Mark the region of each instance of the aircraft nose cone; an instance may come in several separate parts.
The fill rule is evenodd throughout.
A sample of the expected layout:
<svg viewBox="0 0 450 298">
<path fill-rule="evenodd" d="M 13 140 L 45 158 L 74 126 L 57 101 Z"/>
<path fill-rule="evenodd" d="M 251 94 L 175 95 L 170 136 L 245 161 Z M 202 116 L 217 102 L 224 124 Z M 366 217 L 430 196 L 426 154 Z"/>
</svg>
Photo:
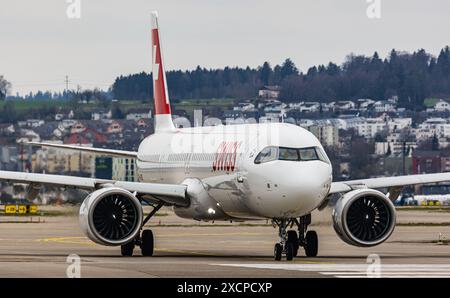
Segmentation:
<svg viewBox="0 0 450 298">
<path fill-rule="evenodd" d="M 291 205 L 300 207 L 298 209 L 313 209 L 320 203 L 327 194 L 331 180 L 331 172 L 330 167 L 328 164 L 321 162 L 315 162 L 300 168 L 297 172 L 297 174 L 292 177 L 290 183 L 292 195 L 290 197 Z"/>
</svg>

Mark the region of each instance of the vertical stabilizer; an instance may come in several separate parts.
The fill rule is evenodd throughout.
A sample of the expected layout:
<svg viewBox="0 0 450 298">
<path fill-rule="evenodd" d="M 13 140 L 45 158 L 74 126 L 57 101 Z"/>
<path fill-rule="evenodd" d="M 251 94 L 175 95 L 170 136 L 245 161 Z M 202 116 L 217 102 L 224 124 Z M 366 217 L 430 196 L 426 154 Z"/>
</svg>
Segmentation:
<svg viewBox="0 0 450 298">
<path fill-rule="evenodd" d="M 158 23 L 158 15 L 156 11 L 152 11 L 152 61 L 153 91 L 155 111 L 155 132 L 170 131 L 174 131 L 175 129 L 172 119 L 169 97 L 167 89 L 167 84 L 164 66 L 164 63 L 160 39 L 160 31 Z"/>
</svg>

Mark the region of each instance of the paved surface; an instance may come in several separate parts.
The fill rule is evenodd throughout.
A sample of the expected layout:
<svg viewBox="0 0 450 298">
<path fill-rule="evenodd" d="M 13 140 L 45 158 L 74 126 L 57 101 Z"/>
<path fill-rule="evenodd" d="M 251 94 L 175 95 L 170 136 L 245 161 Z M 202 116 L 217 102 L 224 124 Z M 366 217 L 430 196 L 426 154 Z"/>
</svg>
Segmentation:
<svg viewBox="0 0 450 298">
<path fill-rule="evenodd" d="M 166 210 L 162 210 L 164 216 L 154 218 L 153 225 L 160 225 L 153 228 L 156 240 L 155 257 L 142 257 L 139 250 L 135 249 L 135 256 L 125 258 L 120 256 L 119 248 L 96 245 L 83 236 L 78 226 L 77 216 L 50 217 L 42 218 L 40 223 L 8 223 L 8 221 L 27 221 L 27 217 L 16 219 L 3 217 L 0 221 L 0 277 L 66 277 L 68 255 L 77 253 L 81 258 L 81 277 L 364 277 L 367 273 L 389 277 L 394 276 L 443 276 L 450 277 L 450 246 L 433 243 L 440 237 L 450 237 L 450 226 L 398 226 L 389 241 L 375 248 L 359 248 L 350 246 L 338 239 L 329 222 L 320 219 L 329 217 L 323 215 L 316 217 L 321 223 L 313 227 L 319 234 L 319 258 L 305 258 L 302 250 L 293 262 L 275 262 L 272 256 L 273 246 L 277 238 L 275 229 L 270 226 L 251 226 L 199 224 L 178 219 Z M 450 222 L 450 213 L 421 211 L 400 211 L 399 222 L 404 224 L 415 219 L 422 223 L 429 222 Z M 371 254 L 378 254 L 381 259 L 381 271 L 376 267 L 366 265 L 367 257 Z"/>
</svg>

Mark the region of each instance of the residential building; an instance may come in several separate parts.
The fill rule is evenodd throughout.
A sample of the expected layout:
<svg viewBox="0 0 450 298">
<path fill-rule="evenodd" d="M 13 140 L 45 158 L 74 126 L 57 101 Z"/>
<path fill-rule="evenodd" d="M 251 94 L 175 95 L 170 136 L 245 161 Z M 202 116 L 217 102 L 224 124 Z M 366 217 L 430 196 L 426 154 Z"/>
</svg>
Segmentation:
<svg viewBox="0 0 450 298">
<path fill-rule="evenodd" d="M 450 170 L 450 166 L 448 163 L 450 159 L 450 151 L 446 150 L 431 150 L 427 151 L 419 150 L 415 150 L 412 155 L 413 161 L 413 173 L 418 174 L 435 173 L 444 172 Z"/>
<path fill-rule="evenodd" d="M 304 102 L 299 108 L 300 112 L 319 112 L 321 108 L 321 104 L 318 102 Z"/>
<path fill-rule="evenodd" d="M 112 113 L 111 109 L 107 110 L 103 109 L 94 109 L 91 114 L 91 119 L 94 120 L 100 120 L 111 119 L 112 117 Z"/>
<path fill-rule="evenodd" d="M 450 111 L 450 103 L 447 102 L 447 101 L 440 99 L 439 101 L 435 103 L 433 107 L 434 111 L 441 112 L 443 112 Z"/>
<path fill-rule="evenodd" d="M 133 109 L 129 110 L 126 116 L 126 119 L 129 120 L 133 120 L 137 121 L 141 119 L 151 119 L 152 114 L 151 111 L 151 110 L 146 111 L 141 109 Z"/>
<path fill-rule="evenodd" d="M 396 103 L 386 100 L 382 100 L 384 101 L 378 101 L 373 104 L 373 109 L 374 107 L 375 112 L 395 112 L 396 110 Z"/>
<path fill-rule="evenodd" d="M 278 86 L 274 85 L 276 86 L 265 86 L 259 90 L 258 95 L 260 98 L 277 99 L 278 99 L 280 94 L 281 88 L 282 87 Z"/>
<path fill-rule="evenodd" d="M 334 109 L 337 110 L 341 111 L 350 110 L 354 110 L 356 108 L 356 104 L 352 101 L 337 101 L 335 104 Z"/>
<path fill-rule="evenodd" d="M 337 126 L 335 126 L 331 123 L 318 123 L 307 128 L 311 132 L 318 138 L 322 145 L 329 147 L 336 146 L 338 146 L 339 142 L 339 131 Z"/>
</svg>

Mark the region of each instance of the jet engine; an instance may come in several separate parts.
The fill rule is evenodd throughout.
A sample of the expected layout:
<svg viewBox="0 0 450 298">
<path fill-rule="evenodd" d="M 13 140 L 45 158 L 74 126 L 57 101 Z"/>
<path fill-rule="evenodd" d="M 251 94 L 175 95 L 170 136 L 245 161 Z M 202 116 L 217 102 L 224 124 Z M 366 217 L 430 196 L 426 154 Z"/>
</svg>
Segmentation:
<svg viewBox="0 0 450 298">
<path fill-rule="evenodd" d="M 379 191 L 371 189 L 358 189 L 347 193 L 337 201 L 332 213 L 333 221 L 333 225 L 336 232 L 343 241 L 351 245 L 363 247 L 368 247 L 380 244 L 389 238 L 393 231 L 395 226 L 396 217 L 394 205 L 384 194 Z"/>
<path fill-rule="evenodd" d="M 143 220 L 143 212 L 142 207 L 138 199 L 130 192 L 121 188 L 113 187 L 107 187 L 95 191 L 88 195 L 83 202 L 80 209 L 79 218 L 81 229 L 89 239 L 99 244 L 110 246 L 117 246 L 125 244 L 129 242 L 136 237 L 140 230 Z"/>
</svg>

